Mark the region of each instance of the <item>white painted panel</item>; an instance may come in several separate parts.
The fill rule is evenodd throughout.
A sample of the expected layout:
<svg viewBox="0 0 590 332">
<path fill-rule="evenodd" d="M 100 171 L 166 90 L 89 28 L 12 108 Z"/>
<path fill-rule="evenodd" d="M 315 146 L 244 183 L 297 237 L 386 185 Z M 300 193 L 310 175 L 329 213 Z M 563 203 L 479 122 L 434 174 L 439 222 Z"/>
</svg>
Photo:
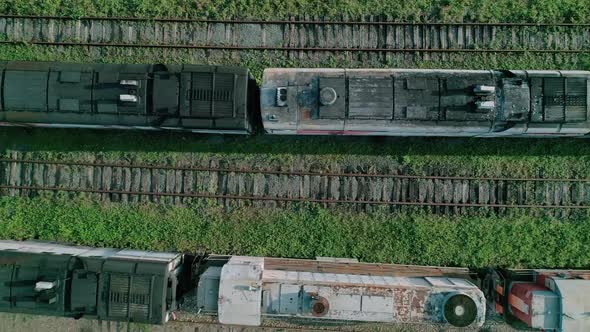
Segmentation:
<svg viewBox="0 0 590 332">
<path fill-rule="evenodd" d="M 330 304 L 330 311 L 361 311 L 361 295 L 351 295 L 333 294 L 325 296 Z M 320 295 L 324 296 L 324 292 L 320 288 Z"/>
<path fill-rule="evenodd" d="M 362 297 L 362 311 L 370 313 L 390 313 L 393 317 L 393 298 L 389 297 L 381 296 L 368 296 L 366 295 Z"/>
<path fill-rule="evenodd" d="M 261 284 L 262 271 L 263 267 L 263 259 L 254 257 L 239 257 L 233 256 L 228 263 L 223 266 L 219 289 L 219 300 L 218 307 L 219 321 L 223 324 L 231 324 L 240 325 L 259 326 L 261 322 L 262 289 Z"/>
</svg>

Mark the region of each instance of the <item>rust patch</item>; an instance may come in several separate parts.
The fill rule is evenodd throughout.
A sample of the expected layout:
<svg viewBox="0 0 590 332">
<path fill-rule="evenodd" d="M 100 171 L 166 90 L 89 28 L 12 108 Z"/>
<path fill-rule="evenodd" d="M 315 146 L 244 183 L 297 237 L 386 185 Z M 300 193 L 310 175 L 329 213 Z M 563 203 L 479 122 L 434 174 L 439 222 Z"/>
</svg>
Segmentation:
<svg viewBox="0 0 590 332">
<path fill-rule="evenodd" d="M 321 317 L 326 315 L 329 310 L 330 306 L 329 303 L 326 298 L 319 296 L 314 301 L 311 307 L 312 315 L 316 317 Z"/>
<path fill-rule="evenodd" d="M 393 290 L 394 294 L 395 303 L 402 306 L 409 306 L 411 302 L 411 295 L 412 291 L 408 289 L 400 288 L 396 288 Z"/>
<path fill-rule="evenodd" d="M 357 295 L 378 296 L 382 296 L 393 297 L 393 291 L 390 287 L 380 286 L 361 286 L 350 284 L 344 284 L 340 285 L 332 286 L 330 288 L 335 294 L 342 295 Z"/>
<path fill-rule="evenodd" d="M 464 268 L 433 267 L 425 266 L 415 266 L 388 264 L 362 263 L 339 263 L 321 262 L 313 260 L 274 258 L 265 258 L 265 268 L 271 270 L 276 270 L 306 272 L 315 272 L 364 275 L 404 277 L 451 276 L 465 278 L 469 278 L 469 270 Z"/>
<path fill-rule="evenodd" d="M 426 300 L 430 291 L 424 290 L 414 290 L 411 302 L 411 318 L 416 319 L 414 318 L 423 317 L 426 313 Z"/>
<path fill-rule="evenodd" d="M 405 306 L 401 306 L 394 302 L 395 306 L 394 307 L 394 318 L 402 322 L 406 322 L 410 320 L 410 311 L 409 307 Z"/>
<path fill-rule="evenodd" d="M 311 110 L 309 109 L 302 109 L 301 111 L 301 115 L 302 119 L 306 120 L 310 120 L 311 118 Z"/>
<path fill-rule="evenodd" d="M 370 286 L 366 287 L 363 294 L 365 295 L 372 296 L 379 296 L 394 297 L 393 291 L 391 288 L 381 287 Z"/>
</svg>

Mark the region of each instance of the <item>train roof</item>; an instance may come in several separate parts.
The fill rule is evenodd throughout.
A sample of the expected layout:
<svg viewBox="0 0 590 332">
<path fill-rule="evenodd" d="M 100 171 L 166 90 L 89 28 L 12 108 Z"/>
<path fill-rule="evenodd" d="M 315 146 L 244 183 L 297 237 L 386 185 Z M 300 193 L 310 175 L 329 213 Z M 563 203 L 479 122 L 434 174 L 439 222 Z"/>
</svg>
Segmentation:
<svg viewBox="0 0 590 332">
<path fill-rule="evenodd" d="M 0 240 L 0 254 L 18 253 L 23 254 L 54 255 L 66 255 L 84 258 L 119 259 L 124 260 L 137 260 L 154 262 L 167 263 L 176 259 L 182 255 L 177 253 L 147 251 L 127 249 L 103 248 L 96 248 L 81 246 L 70 246 L 51 242 L 35 241 L 22 241 Z"/>
</svg>

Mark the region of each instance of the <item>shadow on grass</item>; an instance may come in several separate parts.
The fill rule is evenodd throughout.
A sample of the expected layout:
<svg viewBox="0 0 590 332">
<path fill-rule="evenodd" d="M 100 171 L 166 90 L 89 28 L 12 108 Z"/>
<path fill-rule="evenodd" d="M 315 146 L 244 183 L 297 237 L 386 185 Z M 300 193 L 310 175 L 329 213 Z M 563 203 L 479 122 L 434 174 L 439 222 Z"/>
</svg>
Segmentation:
<svg viewBox="0 0 590 332">
<path fill-rule="evenodd" d="M 577 138 L 530 139 L 518 138 L 446 138 L 436 137 L 424 138 L 364 137 L 291 136 L 276 136 L 259 134 L 255 136 L 231 136 L 165 132 L 118 131 L 113 130 L 63 129 L 31 129 L 0 127 L 0 149 L 5 150 L 71 152 L 79 151 L 92 152 L 173 152 L 263 154 L 350 155 L 365 155 L 369 156 L 388 155 L 412 155 L 457 156 L 461 155 L 484 156 L 590 156 L 590 145 L 588 140 Z"/>
</svg>

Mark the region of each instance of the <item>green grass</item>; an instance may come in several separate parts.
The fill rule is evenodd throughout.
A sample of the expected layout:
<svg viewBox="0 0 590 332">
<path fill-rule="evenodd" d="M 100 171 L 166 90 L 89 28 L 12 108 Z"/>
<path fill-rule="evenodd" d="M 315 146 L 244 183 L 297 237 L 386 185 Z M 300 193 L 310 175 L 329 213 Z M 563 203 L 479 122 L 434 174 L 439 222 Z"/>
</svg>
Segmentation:
<svg viewBox="0 0 590 332">
<path fill-rule="evenodd" d="M 590 55 L 585 54 L 454 54 L 433 56 L 433 60 L 425 60 L 420 57 L 408 57 L 402 54 L 393 54 L 388 58 L 384 59 L 380 58 L 365 60 L 361 58 L 349 60 L 344 58 L 334 57 L 323 58 L 319 61 L 290 59 L 283 52 L 261 51 L 240 52 L 240 56 L 224 51 L 182 50 L 183 49 L 168 50 L 144 48 L 80 47 L 50 47 L 24 44 L 18 45 L 2 44 L 0 48 L 0 60 L 80 62 L 85 63 L 154 63 L 177 64 L 188 63 L 234 65 L 248 67 L 256 79 L 260 79 L 265 68 L 276 67 L 299 67 L 362 68 L 372 67 L 377 68 L 419 68 L 466 69 L 535 69 L 586 70 L 590 69 Z"/>
<path fill-rule="evenodd" d="M 358 0 L 287 0 L 283 1 L 263 0 L 205 0 L 199 1 L 185 0 L 12 0 L 0 3 L 0 12 L 5 13 L 37 15 L 104 16 L 169 17 L 243 17 L 284 18 L 290 15 L 303 16 L 322 16 L 328 18 L 340 18 L 342 14 L 357 17 L 363 15 L 383 15 L 395 20 L 426 21 L 466 21 L 519 22 L 586 22 L 590 21 L 590 7 L 587 0 L 564 0 L 560 1 L 548 0 L 515 1 L 511 0 L 465 0 L 461 1 L 437 0 L 393 1 L 371 0 L 362 1 Z"/>
<path fill-rule="evenodd" d="M 20 151 L 23 157 L 32 159 L 126 161 L 141 163 L 192 165 L 208 165 L 212 159 L 222 165 L 261 168 L 312 170 L 317 171 L 333 170 L 337 171 L 356 170 L 388 173 L 402 169 L 414 174 L 431 174 L 433 169 L 449 174 L 461 175 L 581 178 L 590 178 L 590 146 L 586 139 L 481 139 L 437 138 L 384 138 L 330 137 L 236 136 L 230 137 L 150 132 L 131 132 L 41 129 L 27 130 L 15 128 L 1 128 L 0 133 L 0 153 L 6 155 L 13 151 Z"/>
<path fill-rule="evenodd" d="M 518 267 L 562 267 L 577 268 L 590 267 L 590 220 L 587 216 L 580 221 L 567 223 L 549 218 L 534 219 L 522 214 L 507 218 L 473 217 L 443 217 L 411 212 L 394 215 L 378 212 L 370 214 L 341 212 L 313 207 L 262 210 L 253 208 L 244 208 L 228 211 L 214 205 L 195 205 L 187 207 L 174 207 L 167 205 L 146 204 L 142 205 L 99 204 L 88 201 L 72 202 L 65 198 L 55 201 L 41 198 L 33 199 L 2 197 L 0 201 L 0 238 L 54 240 L 87 245 L 125 247 L 158 250 L 190 251 L 205 250 L 214 253 L 309 258 L 321 256 L 354 257 L 367 262 L 377 262 L 480 267 L 500 265 Z"/>
</svg>

